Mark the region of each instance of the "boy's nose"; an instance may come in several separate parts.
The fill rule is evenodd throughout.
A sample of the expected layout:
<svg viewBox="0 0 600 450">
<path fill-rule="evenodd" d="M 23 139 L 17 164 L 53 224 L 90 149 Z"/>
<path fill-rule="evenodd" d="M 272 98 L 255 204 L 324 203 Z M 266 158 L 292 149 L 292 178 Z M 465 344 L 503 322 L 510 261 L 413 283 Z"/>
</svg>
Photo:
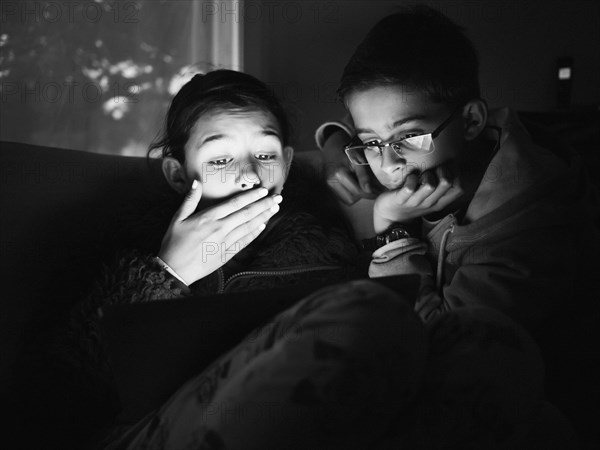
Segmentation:
<svg viewBox="0 0 600 450">
<path fill-rule="evenodd" d="M 389 147 L 385 147 L 382 152 L 381 159 L 381 169 L 385 172 L 389 174 L 393 173 L 393 172 L 406 166 L 406 160 L 402 157 L 397 154 Z"/>
</svg>

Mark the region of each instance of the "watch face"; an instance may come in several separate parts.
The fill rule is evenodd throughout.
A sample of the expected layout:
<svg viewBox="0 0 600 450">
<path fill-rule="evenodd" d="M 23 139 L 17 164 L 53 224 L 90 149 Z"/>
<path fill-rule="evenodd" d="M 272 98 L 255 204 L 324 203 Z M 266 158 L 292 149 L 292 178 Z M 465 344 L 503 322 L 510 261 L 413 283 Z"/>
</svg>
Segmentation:
<svg viewBox="0 0 600 450">
<path fill-rule="evenodd" d="M 377 244 L 379 248 L 391 242 L 405 238 L 410 237 L 410 234 L 403 228 L 394 228 L 383 234 L 377 236 Z"/>
<path fill-rule="evenodd" d="M 381 234 L 376 236 L 362 241 L 363 247 L 366 250 L 370 251 L 374 251 L 382 247 L 391 242 L 402 239 L 411 237 L 410 233 L 401 225 L 397 224 L 394 227 Z"/>
<path fill-rule="evenodd" d="M 398 228 L 392 229 L 388 237 L 388 242 L 410 237 L 410 236 L 406 230 Z"/>
</svg>

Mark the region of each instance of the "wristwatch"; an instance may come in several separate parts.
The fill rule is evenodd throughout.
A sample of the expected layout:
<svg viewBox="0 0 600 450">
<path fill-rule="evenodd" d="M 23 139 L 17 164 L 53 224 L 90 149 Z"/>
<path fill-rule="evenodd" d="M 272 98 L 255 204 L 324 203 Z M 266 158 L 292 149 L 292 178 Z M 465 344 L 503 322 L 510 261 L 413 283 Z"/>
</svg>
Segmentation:
<svg viewBox="0 0 600 450">
<path fill-rule="evenodd" d="M 394 224 L 381 234 L 371 238 L 365 239 L 362 241 L 362 245 L 365 250 L 372 252 L 385 245 L 391 242 L 406 238 L 410 238 L 411 236 L 406 227 L 400 224 Z"/>
</svg>

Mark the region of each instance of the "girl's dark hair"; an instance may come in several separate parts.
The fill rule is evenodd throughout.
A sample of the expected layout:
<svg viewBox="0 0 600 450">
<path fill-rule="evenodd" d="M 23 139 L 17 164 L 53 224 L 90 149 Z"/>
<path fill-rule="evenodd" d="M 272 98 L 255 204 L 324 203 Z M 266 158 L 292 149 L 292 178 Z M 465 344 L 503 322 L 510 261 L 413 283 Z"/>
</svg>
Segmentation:
<svg viewBox="0 0 600 450">
<path fill-rule="evenodd" d="M 344 70 L 337 93 L 342 100 L 349 93 L 383 85 L 397 85 L 428 95 L 433 101 L 457 105 L 480 96 L 480 89 L 478 77 L 479 64 L 476 50 L 461 28 L 437 10 L 423 5 L 417 5 L 386 17 L 376 24 L 357 48 Z"/>
<path fill-rule="evenodd" d="M 200 117 L 206 113 L 228 111 L 235 112 L 251 110 L 270 112 L 278 122 L 281 134 L 281 138 L 283 146 L 288 145 L 290 137 L 290 125 L 284 110 L 279 101 L 268 87 L 262 82 L 253 76 L 240 72 L 229 70 L 215 70 L 204 75 L 198 74 L 182 87 L 172 101 L 167 114 L 165 128 L 161 137 L 150 145 L 149 154 L 155 150 L 162 149 L 162 158 L 170 156 L 182 163 L 186 162 L 184 148 L 190 136 L 190 132 Z"/>
</svg>

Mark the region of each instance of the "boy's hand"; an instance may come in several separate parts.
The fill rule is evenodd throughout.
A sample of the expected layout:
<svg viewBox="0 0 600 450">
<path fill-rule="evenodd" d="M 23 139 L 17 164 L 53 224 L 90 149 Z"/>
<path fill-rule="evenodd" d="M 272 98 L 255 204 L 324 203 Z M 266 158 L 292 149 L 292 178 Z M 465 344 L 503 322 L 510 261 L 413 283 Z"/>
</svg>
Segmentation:
<svg viewBox="0 0 600 450">
<path fill-rule="evenodd" d="M 340 201 L 350 206 L 363 198 L 375 199 L 378 195 L 373 187 L 371 179 L 372 175 L 369 166 L 352 166 L 348 163 L 344 162 L 337 165 L 328 165 L 326 168 L 326 181 Z"/>
<path fill-rule="evenodd" d="M 223 265 L 255 239 L 265 229 L 265 224 L 279 209 L 279 204 L 282 199 L 280 195 L 268 196 L 268 190 L 263 188 L 246 191 L 219 204 L 201 211 L 195 212 L 202 195 L 202 184 L 195 181 L 179 209 L 175 214 L 163 239 L 158 256 L 166 263 L 189 285 L 213 272 Z"/>
<path fill-rule="evenodd" d="M 376 198 L 378 192 L 377 189 L 378 184 L 374 179 L 372 172 L 368 166 L 355 166 L 350 163 L 343 149 L 346 144 L 350 139 L 348 135 L 342 130 L 336 131 L 328 138 L 323 147 L 326 181 L 340 201 L 348 205 L 352 205 L 362 198 Z"/>
<path fill-rule="evenodd" d="M 420 177 L 416 174 L 410 174 L 401 188 L 382 193 L 377 199 L 374 206 L 374 225 L 376 233 L 384 232 L 392 223 L 406 223 L 416 218 L 441 211 L 462 196 L 464 192 L 461 186 L 459 178 L 453 175 L 448 166 L 439 166 L 433 171 L 425 171 Z"/>
</svg>

